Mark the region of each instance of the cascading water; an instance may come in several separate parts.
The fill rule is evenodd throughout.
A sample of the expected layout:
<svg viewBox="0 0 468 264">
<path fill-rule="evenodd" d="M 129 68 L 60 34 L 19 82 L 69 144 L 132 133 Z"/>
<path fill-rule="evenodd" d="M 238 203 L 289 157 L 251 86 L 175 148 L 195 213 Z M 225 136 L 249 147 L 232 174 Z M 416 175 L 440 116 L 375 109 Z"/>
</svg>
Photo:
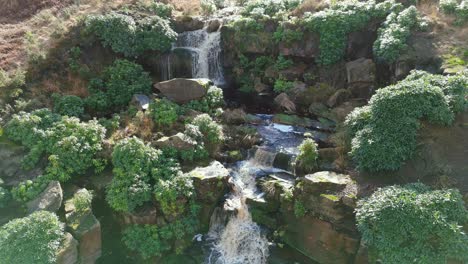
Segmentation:
<svg viewBox="0 0 468 264">
<path fill-rule="evenodd" d="M 235 170 L 232 171 L 231 181 L 233 185 L 233 191 L 230 198 L 226 200 L 224 207 L 224 211 L 235 211 L 236 213 L 229 220 L 225 228 L 219 221 L 223 221 L 223 217 L 219 217 L 220 211 L 216 212 L 213 216 L 210 225 L 209 239 L 214 241 L 210 255 L 207 262 L 210 264 L 262 264 L 267 262 L 268 255 L 269 251 L 268 246 L 268 241 L 257 224 L 253 221 L 248 209 L 246 202 L 246 197 L 254 197 L 256 192 L 255 181 L 255 172 L 259 167 L 254 160 L 240 162 Z"/>
<path fill-rule="evenodd" d="M 185 32 L 180 34 L 177 41 L 172 48 L 173 51 L 179 49 L 185 50 L 190 52 L 192 61 L 192 78 L 207 78 L 213 81 L 215 85 L 221 86 L 225 84 L 223 70 L 221 60 L 221 34 L 220 30 L 213 32 L 208 32 L 206 27 L 199 30 Z M 170 63 L 166 64 L 170 67 Z"/>
</svg>

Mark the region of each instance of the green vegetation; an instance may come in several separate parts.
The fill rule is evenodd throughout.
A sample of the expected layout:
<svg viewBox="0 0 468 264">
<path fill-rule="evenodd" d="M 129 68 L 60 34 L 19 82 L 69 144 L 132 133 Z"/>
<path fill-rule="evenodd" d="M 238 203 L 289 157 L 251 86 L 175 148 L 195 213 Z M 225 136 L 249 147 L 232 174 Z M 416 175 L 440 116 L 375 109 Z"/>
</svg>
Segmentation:
<svg viewBox="0 0 468 264">
<path fill-rule="evenodd" d="M 128 57 L 135 57 L 141 55 L 146 51 L 155 51 L 164 52 L 171 48 L 171 43 L 175 41 L 177 37 L 177 33 L 172 30 L 168 20 L 157 15 L 143 15 L 139 12 L 132 12 L 128 10 L 125 12 L 114 12 L 104 15 L 98 15 L 88 16 L 85 22 L 85 31 L 89 34 L 97 36 L 102 42 L 103 46 L 109 46 L 115 52 L 122 53 Z M 169 11 L 159 5 L 153 5 L 150 9 L 164 16 L 168 15 Z"/>
<path fill-rule="evenodd" d="M 174 103 L 167 99 L 163 98 L 164 99 L 156 99 L 150 103 L 149 108 L 151 114 L 156 124 L 160 127 L 170 126 L 174 124 L 178 119 L 180 110 L 178 105 Z"/>
<path fill-rule="evenodd" d="M 144 71 L 142 66 L 127 60 L 118 59 L 110 66 L 104 70 L 103 77 L 102 79 L 92 79 L 88 88 L 91 95 L 85 101 L 87 106 L 97 111 L 107 111 L 109 107 L 120 108 L 126 106 L 131 100 L 134 94 L 148 94 L 151 90 L 152 81 L 148 73 Z"/>
<path fill-rule="evenodd" d="M 296 218 L 300 218 L 304 217 L 306 213 L 306 209 L 304 205 L 301 201 L 297 200 L 296 200 L 294 204 L 294 213 L 296 217 Z"/>
<path fill-rule="evenodd" d="M 400 4 L 396 4 L 394 0 L 387 0 L 380 3 L 373 1 L 358 2 L 356 1 L 347 1 L 339 2 L 327 9 L 304 17 L 304 21 L 306 28 L 312 31 L 320 34 L 320 51 L 319 62 L 324 65 L 331 65 L 339 61 L 344 57 L 348 33 L 362 29 L 373 19 L 377 18 L 382 19 L 392 12 L 401 10 L 403 6 Z"/>
<path fill-rule="evenodd" d="M 12 188 L 11 192 L 13 199 L 19 202 L 26 202 L 32 200 L 38 196 L 41 192 L 45 190 L 47 186 L 50 181 L 49 178 L 42 175 L 38 175 L 34 180 L 29 180 L 21 182 L 16 186 Z"/>
<path fill-rule="evenodd" d="M 273 90 L 278 93 L 286 92 L 293 88 L 294 87 L 294 83 L 290 81 L 285 80 L 281 78 L 280 78 L 275 81 L 274 88 Z"/>
<path fill-rule="evenodd" d="M 209 153 L 213 155 L 218 148 L 220 144 L 224 141 L 224 134 L 221 126 L 214 121 L 208 114 L 201 114 L 194 118 L 190 124 L 186 126 L 185 134 L 191 138 L 199 144 L 203 144 Z"/>
<path fill-rule="evenodd" d="M 292 10 L 299 6 L 302 2 L 302 0 L 264 0 L 260 1 L 249 1 L 243 10 L 242 15 L 246 17 L 279 17 Z"/>
<path fill-rule="evenodd" d="M 40 109 L 29 113 L 23 112 L 13 115 L 12 119 L 6 124 L 5 130 L 6 136 L 10 139 L 20 143 L 30 149 L 30 152 L 23 161 L 23 167 L 31 169 L 45 153 L 48 157 L 49 163 L 46 169 L 48 179 L 55 179 L 64 182 L 68 180 L 72 176 L 78 174 L 83 174 L 97 163 L 97 153 L 102 150 L 102 142 L 105 136 L 105 129 L 95 119 L 85 123 L 74 117 L 61 117 L 51 112 L 47 109 Z"/>
<path fill-rule="evenodd" d="M 441 0 L 439 3 L 441 9 L 444 13 L 449 14 L 455 15 L 456 19 L 458 19 L 454 22 L 459 25 L 460 25 L 467 21 L 468 19 L 468 1 L 466 0 Z"/>
<path fill-rule="evenodd" d="M 412 30 L 420 26 L 420 19 L 416 7 L 412 6 L 398 13 L 394 12 L 389 15 L 383 25 L 379 30 L 377 39 L 374 44 L 374 53 L 378 58 L 391 63 L 396 61 L 399 57 L 402 51 L 404 51 L 407 47 L 406 43 L 407 39 L 410 35 Z"/>
<path fill-rule="evenodd" d="M 87 190 L 88 189 L 79 189 L 74 195 L 72 199 L 72 202 L 75 208 L 75 211 L 79 214 L 83 214 L 90 211 L 91 209 L 92 204 L 93 194 L 92 192 Z"/>
<path fill-rule="evenodd" d="M 54 101 L 54 112 L 64 116 L 70 116 L 81 117 L 84 113 L 84 104 L 83 100 L 79 97 L 77 96 L 69 95 L 61 96 L 57 94 L 53 94 L 52 97 Z"/>
<path fill-rule="evenodd" d="M 201 99 L 192 101 L 184 105 L 184 107 L 190 109 L 201 112 L 210 114 L 211 115 L 215 115 L 216 112 L 218 108 L 223 107 L 225 104 L 223 96 L 223 91 L 222 89 L 215 86 L 210 86 L 208 89 L 207 94 Z"/>
<path fill-rule="evenodd" d="M 152 176 L 156 174 L 157 167 L 156 166 L 158 157 L 162 154 L 157 150 L 147 145 L 139 139 L 134 137 L 125 139 L 119 142 L 114 148 L 112 155 L 112 162 L 114 166 L 114 177 L 108 189 L 106 198 L 110 206 L 116 211 L 131 212 L 137 207 L 142 205 L 151 199 L 152 186 L 150 184 Z"/>
<path fill-rule="evenodd" d="M 351 154 L 360 169 L 372 171 L 397 170 L 407 160 L 412 157 L 417 145 L 417 132 L 420 125 L 420 120 L 425 120 L 430 123 L 442 125 L 450 125 L 454 119 L 454 114 L 465 109 L 468 80 L 466 73 L 446 77 L 438 75 L 434 75 L 420 71 L 413 71 L 406 79 L 396 84 L 378 90 L 371 99 L 368 106 L 358 108 L 348 115 L 345 123 L 350 129 L 352 140 Z"/>
<path fill-rule="evenodd" d="M 297 165 L 298 166 L 306 173 L 312 172 L 313 170 L 317 168 L 317 162 L 318 156 L 317 147 L 318 147 L 316 143 L 313 139 L 309 138 L 305 139 L 304 139 L 300 146 L 297 148 L 299 149 L 299 153 L 295 161 Z"/>
<path fill-rule="evenodd" d="M 58 217 L 54 214 L 46 211 L 37 211 L 26 217 L 13 220 L 1 227 L 0 228 L 0 259 L 3 263 L 31 263 L 44 264 L 55 263 L 56 259 L 56 255 L 64 235 L 63 230 L 63 226 L 59 221 Z"/>
<path fill-rule="evenodd" d="M 303 36 L 303 31 L 292 30 L 286 28 L 282 25 L 278 26 L 276 31 L 274 32 L 273 37 L 276 43 L 284 42 L 287 44 L 302 40 Z"/>
<path fill-rule="evenodd" d="M 369 197 L 359 201 L 356 213 L 357 225 L 365 243 L 382 263 L 446 263 L 446 258 L 456 258 L 463 262 L 468 260 L 468 237 L 463 231 L 461 226 L 468 221 L 468 213 L 464 206 L 461 194 L 455 190 L 430 190 L 427 186 L 418 183 L 401 186 L 392 186 L 380 189 Z"/>
<path fill-rule="evenodd" d="M 175 218 L 183 214 L 188 206 L 186 199 L 192 198 L 193 194 L 193 187 L 191 179 L 181 175 L 179 175 L 169 180 L 165 180 L 159 179 L 154 189 L 154 194 L 156 199 L 159 203 L 162 211 L 166 217 Z"/>
</svg>

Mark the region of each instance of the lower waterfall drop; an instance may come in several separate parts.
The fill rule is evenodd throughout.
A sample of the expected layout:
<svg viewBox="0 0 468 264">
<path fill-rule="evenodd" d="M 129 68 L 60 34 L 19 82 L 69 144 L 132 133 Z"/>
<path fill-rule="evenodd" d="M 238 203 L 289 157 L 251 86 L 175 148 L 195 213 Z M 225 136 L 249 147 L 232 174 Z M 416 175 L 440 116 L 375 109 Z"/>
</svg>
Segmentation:
<svg viewBox="0 0 468 264">
<path fill-rule="evenodd" d="M 248 209 L 246 202 L 247 197 L 251 197 L 255 195 L 255 175 L 254 171 L 259 169 L 258 165 L 253 161 L 242 161 L 237 170 L 233 170 L 231 180 L 234 187 L 230 198 L 226 200 L 224 207 L 225 211 L 235 211 L 235 215 L 232 215 L 223 230 L 218 223 L 211 223 L 210 231 L 208 235 L 214 242 L 211 253 L 207 262 L 210 264 L 263 264 L 267 263 L 269 252 L 268 246 L 268 241 L 258 225 L 253 221 Z M 216 219 L 222 219 L 222 217 L 216 217 Z"/>
</svg>

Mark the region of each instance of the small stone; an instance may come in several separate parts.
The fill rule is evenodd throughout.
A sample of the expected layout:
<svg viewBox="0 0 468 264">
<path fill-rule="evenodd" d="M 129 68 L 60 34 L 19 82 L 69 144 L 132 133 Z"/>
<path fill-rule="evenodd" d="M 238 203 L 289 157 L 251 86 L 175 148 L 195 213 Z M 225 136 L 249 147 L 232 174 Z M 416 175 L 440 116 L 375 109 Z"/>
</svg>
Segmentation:
<svg viewBox="0 0 468 264">
<path fill-rule="evenodd" d="M 327 104 L 330 107 L 334 107 L 343 103 L 348 100 L 351 96 L 351 92 L 349 90 L 345 89 L 339 89 L 328 99 Z"/>
<path fill-rule="evenodd" d="M 187 139 L 189 138 L 182 133 L 180 132 L 175 135 L 168 137 L 164 137 L 158 140 L 154 143 L 154 145 L 160 148 L 164 148 L 168 147 L 177 149 L 178 150 L 187 150 L 193 148 L 195 145 Z"/>
<path fill-rule="evenodd" d="M 294 113 L 296 110 L 296 105 L 290 99 L 286 93 L 281 93 L 281 94 L 277 96 L 274 100 L 275 104 L 282 110 L 286 111 L 287 112 Z"/>
<path fill-rule="evenodd" d="M 137 109 L 141 111 L 149 109 L 150 99 L 148 96 L 141 94 L 135 94 L 132 99 L 132 105 L 134 105 L 138 108 Z"/>
</svg>

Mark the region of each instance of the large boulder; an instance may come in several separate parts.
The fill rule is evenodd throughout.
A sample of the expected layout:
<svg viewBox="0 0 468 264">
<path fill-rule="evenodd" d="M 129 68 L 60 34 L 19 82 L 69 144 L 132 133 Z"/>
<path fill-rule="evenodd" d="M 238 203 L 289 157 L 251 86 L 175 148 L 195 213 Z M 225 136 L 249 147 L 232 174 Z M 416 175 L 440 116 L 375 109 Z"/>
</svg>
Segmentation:
<svg viewBox="0 0 468 264">
<path fill-rule="evenodd" d="M 62 242 L 61 248 L 59 250 L 57 254 L 57 259 L 56 263 L 59 264 L 74 264 L 78 263 L 78 241 L 75 239 L 73 237 L 70 233 L 66 232 L 65 235 L 64 239 Z"/>
<path fill-rule="evenodd" d="M 285 40 L 279 42 L 279 54 L 286 56 L 290 56 L 306 58 L 316 58 L 319 53 L 319 38 L 318 34 L 307 31 L 303 29 L 292 23 L 286 23 L 282 26 L 286 29 L 284 30 L 289 30 L 303 32 L 303 36 L 298 40 L 291 41 Z"/>
<path fill-rule="evenodd" d="M 344 264 L 353 263 L 354 257 L 359 245 L 359 239 L 342 232 L 337 231 L 331 223 L 307 215 L 304 217 L 297 219 L 293 214 L 285 215 L 287 223 L 283 238 L 287 244 L 301 252 L 318 263 L 331 264 Z"/>
<path fill-rule="evenodd" d="M 374 62 L 371 59 L 361 58 L 356 60 L 346 63 L 346 69 L 348 85 L 348 89 L 352 92 L 353 96 L 357 98 L 367 98 L 371 96 L 373 92 L 376 79 L 376 67 Z"/>
<path fill-rule="evenodd" d="M 182 32 L 198 30 L 203 28 L 205 23 L 201 17 L 183 15 L 181 16 L 177 16 L 175 17 L 173 22 L 174 30 L 178 33 L 182 33 Z"/>
<path fill-rule="evenodd" d="M 189 79 L 178 78 L 167 81 L 161 82 L 155 84 L 154 87 L 165 96 L 171 100 L 175 102 L 180 104 L 187 103 L 191 101 L 200 99 L 205 96 L 210 85 L 210 80 L 206 79 Z"/>
<path fill-rule="evenodd" d="M 313 174 L 306 175 L 303 180 L 303 184 L 304 192 L 311 194 L 321 193 L 325 191 L 341 191 L 349 184 L 353 182 L 349 175 L 341 174 L 336 173 L 331 171 L 320 171 L 322 172 L 317 172 Z"/>
<path fill-rule="evenodd" d="M 67 230 L 69 230 L 73 237 L 78 240 L 79 244 L 78 250 L 79 254 L 80 263 L 85 264 L 94 264 L 101 255 L 102 251 L 101 226 L 100 223 L 92 212 L 91 208 L 82 212 L 77 210 L 74 205 L 73 198 L 66 201 L 65 206 L 65 215 Z"/>
<path fill-rule="evenodd" d="M 217 206 L 221 201 L 223 197 L 228 191 L 228 184 L 229 172 L 219 161 L 215 161 L 206 167 L 198 167 L 186 174 L 193 180 L 194 187 L 196 191 L 196 197 L 197 201 L 201 206 L 199 217 L 200 223 L 203 224 L 202 228 L 204 231 L 208 231 L 211 216 Z"/>
<path fill-rule="evenodd" d="M 281 94 L 277 96 L 274 100 L 275 104 L 279 109 L 290 113 L 294 113 L 296 110 L 296 105 L 291 100 L 286 93 L 281 93 Z"/>
<path fill-rule="evenodd" d="M 34 213 L 32 212 L 43 210 L 53 212 L 57 212 L 61 206 L 63 198 L 63 192 L 60 183 L 57 181 L 51 181 L 47 187 L 38 197 L 31 201 L 26 204 L 27 206 L 28 213 Z"/>
<path fill-rule="evenodd" d="M 188 139 L 187 136 L 180 132 L 170 137 L 163 137 L 154 142 L 154 145 L 160 148 L 168 148 L 168 147 L 177 149 L 178 150 L 187 150 L 192 148 L 196 145 Z"/>
<path fill-rule="evenodd" d="M 28 153 L 26 148 L 13 143 L 13 142 L 6 140 L 1 140 L 0 145 L 0 176 L 4 181 L 5 186 L 14 186 L 18 185 L 22 181 L 32 179 L 41 174 L 42 170 L 41 166 L 38 166 L 32 170 L 27 171 L 22 169 L 22 161 L 25 156 Z"/>
</svg>

